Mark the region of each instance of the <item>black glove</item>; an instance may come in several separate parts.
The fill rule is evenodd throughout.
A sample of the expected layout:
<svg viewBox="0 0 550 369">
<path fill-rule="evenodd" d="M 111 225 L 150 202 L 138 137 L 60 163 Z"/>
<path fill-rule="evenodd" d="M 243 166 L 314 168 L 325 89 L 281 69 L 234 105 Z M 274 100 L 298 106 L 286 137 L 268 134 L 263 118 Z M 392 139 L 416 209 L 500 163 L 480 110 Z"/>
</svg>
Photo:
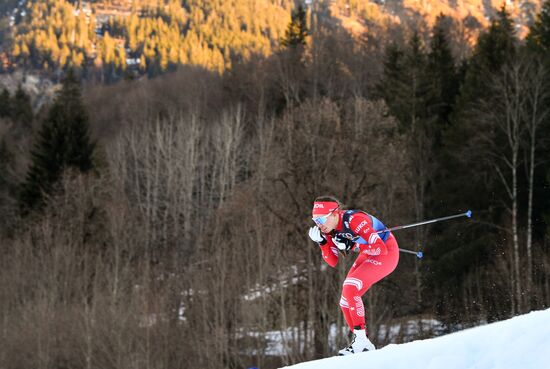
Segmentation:
<svg viewBox="0 0 550 369">
<path fill-rule="evenodd" d="M 335 244 L 338 249 L 346 254 L 352 249 L 355 243 L 355 242 L 339 234 L 336 234 L 332 239 L 333 243 Z"/>
</svg>

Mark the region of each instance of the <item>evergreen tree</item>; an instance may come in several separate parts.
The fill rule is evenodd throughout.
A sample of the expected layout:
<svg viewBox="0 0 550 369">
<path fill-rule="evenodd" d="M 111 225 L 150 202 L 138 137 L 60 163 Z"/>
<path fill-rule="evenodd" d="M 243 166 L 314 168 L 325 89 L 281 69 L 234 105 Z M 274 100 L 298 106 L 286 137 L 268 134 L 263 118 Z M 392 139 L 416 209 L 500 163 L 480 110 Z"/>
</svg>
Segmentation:
<svg viewBox="0 0 550 369">
<path fill-rule="evenodd" d="M 384 62 L 383 75 L 377 89 L 379 94 L 385 101 L 390 110 L 394 116 L 398 117 L 400 109 L 400 102 L 405 100 L 408 97 L 406 91 L 409 85 L 404 75 L 405 61 L 405 57 L 404 53 L 398 45 L 394 43 L 390 43 L 387 47 L 385 53 Z"/>
<path fill-rule="evenodd" d="M 12 224 L 14 220 L 13 216 L 17 208 L 14 194 L 15 194 L 14 165 L 14 156 L 4 139 L 0 139 L 0 219 L 3 219 L 0 223 L 0 233 L 9 232 L 13 230 Z"/>
<path fill-rule="evenodd" d="M 546 0 L 543 4 L 540 12 L 535 22 L 530 28 L 529 33 L 526 39 L 527 51 L 533 56 L 540 59 L 546 71 L 545 78 L 545 86 L 550 86 L 550 0 Z M 547 239 L 550 239 L 550 209 L 550 179 L 550 164 L 546 161 L 536 170 L 535 175 L 540 172 L 539 176 L 544 178 L 535 179 L 535 183 L 539 184 L 539 193 L 538 200 L 535 204 L 535 218 L 544 218 L 546 226 L 545 232 Z M 550 137 L 550 117 L 547 116 L 540 130 L 541 137 Z M 542 147 L 541 157 L 546 157 L 550 156 L 550 148 L 547 144 Z M 546 95 L 546 100 L 543 104 L 550 107 L 550 96 Z M 542 214 L 542 216 L 536 216 L 537 213 Z"/>
<path fill-rule="evenodd" d="M 476 115 L 475 108 L 479 101 L 488 98 L 489 91 L 487 87 L 495 75 L 508 63 L 512 60 L 516 54 L 517 43 L 513 23 L 509 14 L 503 6 L 487 32 L 480 35 L 473 55 L 467 64 L 463 84 L 461 85 L 456 107 L 451 119 L 451 127 L 446 131 L 447 151 L 454 156 L 460 153 L 464 146 L 464 142 L 469 141 L 471 137 L 478 135 L 480 127 L 476 123 Z M 472 168 L 468 165 L 465 169 L 468 173 Z"/>
<path fill-rule="evenodd" d="M 517 43 L 513 22 L 510 15 L 504 6 L 498 12 L 496 19 L 492 21 L 491 25 L 487 31 L 479 36 L 476 48 L 468 66 L 464 84 L 460 95 L 460 104 L 467 105 L 470 101 L 474 101 L 484 96 L 485 87 L 493 75 L 500 70 L 508 61 L 512 60 L 516 53 Z"/>
<path fill-rule="evenodd" d="M 300 45 L 306 45 L 306 37 L 308 36 L 307 21 L 306 17 L 307 15 L 302 5 L 299 5 L 296 11 L 292 12 L 291 20 L 288 26 L 284 37 L 281 42 L 283 46 L 291 48 L 295 48 Z"/>
<path fill-rule="evenodd" d="M 0 195 L 4 192 L 8 186 L 9 181 L 7 178 L 8 169 L 13 159 L 13 156 L 9 150 L 5 141 L 2 139 L 0 142 Z"/>
<path fill-rule="evenodd" d="M 33 112 L 30 97 L 25 92 L 20 85 L 17 90 L 11 102 L 10 107 L 11 117 L 14 122 L 25 127 L 30 127 L 33 119 Z"/>
<path fill-rule="evenodd" d="M 419 36 L 416 31 L 410 39 L 406 47 L 402 52 L 396 45 L 391 45 L 386 52 L 383 76 L 379 89 L 387 104 L 392 115 L 397 118 L 401 130 L 406 136 L 406 143 L 409 163 L 407 172 L 402 174 L 410 185 L 412 206 L 415 212 L 414 217 L 419 220 L 427 217 L 429 210 L 427 206 L 430 202 L 430 188 L 435 177 L 434 147 L 436 140 L 436 125 L 438 109 L 441 104 L 441 94 L 439 86 L 443 83 L 437 80 L 441 76 L 428 68 L 430 61 Z M 421 308 L 424 303 L 421 279 L 423 274 L 419 270 L 414 276 L 416 280 L 416 286 L 417 308 Z M 415 234 L 415 239 L 413 243 L 424 244 L 428 234 L 426 228 L 417 228 Z M 435 48 L 431 60 L 433 68 L 444 52 Z"/>
<path fill-rule="evenodd" d="M 443 142 L 444 146 L 439 157 L 439 176 L 434 193 L 434 205 L 444 212 L 468 208 L 477 212 L 480 223 L 471 223 L 464 225 L 449 224 L 444 227 L 434 227 L 441 235 L 431 246 L 429 252 L 433 257 L 431 268 L 434 279 L 438 283 L 432 287 L 438 290 L 438 311 L 451 320 L 458 319 L 459 310 L 457 307 L 464 297 L 464 280 L 468 280 L 469 274 L 486 268 L 490 255 L 498 252 L 497 247 L 502 243 L 496 225 L 493 229 L 480 224 L 498 225 L 502 220 L 502 210 L 503 189 L 498 177 L 494 172 L 494 167 L 471 142 L 480 137 L 490 139 L 494 137 L 494 131 L 479 113 L 479 103 L 490 101 L 493 93 L 489 87 L 505 65 L 511 63 L 516 54 L 517 42 L 513 23 L 508 12 L 502 7 L 486 32 L 480 35 L 474 52 L 467 64 L 464 80 L 450 118 L 450 125 L 444 135 Z M 492 298 L 482 302 L 477 308 L 484 308 L 489 319 L 499 318 L 509 305 L 503 308 L 497 299 L 507 300 L 498 293 L 505 293 L 496 289 L 486 294 Z M 460 243 L 455 242 L 457 233 L 462 234 Z M 503 144 L 496 139 L 493 143 L 496 147 Z M 472 306 L 474 316 L 476 307 Z"/>
<path fill-rule="evenodd" d="M 37 141 L 32 152 L 32 161 L 20 194 L 20 205 L 23 215 L 43 204 L 43 194 L 49 194 L 60 177 L 64 169 L 73 168 L 86 172 L 93 168 L 92 157 L 95 145 L 90 140 L 88 129 L 88 117 L 83 104 L 79 84 L 70 70 L 63 82 L 62 88 L 50 109 L 46 120 L 40 130 Z"/>
<path fill-rule="evenodd" d="M 1 94 L 0 95 L 0 118 L 7 117 L 11 115 L 11 111 L 10 107 L 11 103 L 10 99 L 10 95 L 7 89 L 4 88 Z"/>
<path fill-rule="evenodd" d="M 430 93 L 427 75 L 427 56 L 418 33 L 414 32 L 405 50 L 401 50 L 397 45 L 392 44 L 387 48 L 384 63 L 383 77 L 378 87 L 379 93 L 385 100 L 393 116 L 397 118 L 402 130 L 413 133 L 420 129 L 419 125 L 424 124 L 428 118 Z"/>
<path fill-rule="evenodd" d="M 546 0 L 543 4 L 540 13 L 535 22 L 531 27 L 528 35 L 526 39 L 528 45 L 530 49 L 541 52 L 542 53 L 548 55 L 550 51 L 550 0 Z"/>
<path fill-rule="evenodd" d="M 432 90 L 432 100 L 430 106 L 434 108 L 437 116 L 437 123 L 438 127 L 437 132 L 439 142 L 441 130 L 447 127 L 449 122 L 450 116 L 459 87 L 458 77 L 454 60 L 443 23 L 445 16 L 439 16 L 436 21 L 433 30 L 428 58 L 428 68 L 430 89 Z"/>
</svg>

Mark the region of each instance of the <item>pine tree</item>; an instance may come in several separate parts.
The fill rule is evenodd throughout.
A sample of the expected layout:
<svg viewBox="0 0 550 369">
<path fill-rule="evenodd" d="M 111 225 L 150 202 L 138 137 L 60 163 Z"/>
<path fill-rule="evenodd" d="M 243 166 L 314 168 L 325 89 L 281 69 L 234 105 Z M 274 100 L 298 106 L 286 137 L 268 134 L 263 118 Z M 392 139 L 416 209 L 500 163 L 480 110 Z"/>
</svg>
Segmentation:
<svg viewBox="0 0 550 369">
<path fill-rule="evenodd" d="M 436 110 L 432 112 L 437 116 L 437 140 L 439 144 L 441 131 L 448 126 L 450 117 L 459 86 L 458 76 L 454 60 L 445 30 L 442 24 L 445 20 L 445 16 L 439 16 L 433 29 L 433 34 L 431 40 L 427 61 L 431 94 L 430 108 Z"/>
<path fill-rule="evenodd" d="M 481 221 L 487 224 L 498 224 L 502 219 L 503 211 L 502 207 L 503 191 L 493 165 L 472 142 L 479 142 L 479 138 L 492 139 L 495 147 L 503 146 L 501 142 L 494 138 L 494 131 L 480 114 L 479 107 L 482 102 L 490 101 L 494 93 L 489 87 L 505 65 L 510 64 L 516 55 L 517 41 L 512 20 L 509 14 L 503 6 L 486 32 L 480 35 L 474 52 L 467 64 L 464 80 L 451 115 L 449 128 L 445 131 L 441 153 L 438 157 L 440 165 L 434 203 L 442 210 L 448 211 L 465 207 L 484 210 L 479 216 Z M 461 225 L 450 224 L 437 229 L 441 236 L 429 251 L 433 257 L 432 269 L 436 283 L 433 287 L 438 289 L 443 288 L 439 293 L 444 294 L 443 290 L 460 286 L 470 273 L 486 267 L 490 253 L 496 253 L 495 247 L 502 243 L 496 231 L 472 224 Z M 445 310 L 445 314 L 454 314 L 456 303 L 466 297 L 461 295 L 462 290 L 457 290 L 454 297 L 443 297 L 444 301 L 452 300 Z M 489 319 L 494 319 L 504 309 L 491 307 L 492 301 L 483 301 L 484 307 L 493 310 L 488 312 Z M 455 243 L 457 231 L 463 235 L 459 244 Z M 493 292 L 490 296 L 495 296 L 499 292 Z"/>
<path fill-rule="evenodd" d="M 11 106 L 10 95 L 7 89 L 4 88 L 1 94 L 0 95 L 0 118 L 7 117 L 11 115 L 11 111 L 10 106 Z"/>
<path fill-rule="evenodd" d="M 387 47 L 385 52 L 383 73 L 381 81 L 378 86 L 378 93 L 385 101 L 390 110 L 394 116 L 397 116 L 400 109 L 400 101 L 406 98 L 405 93 L 405 88 L 408 84 L 404 77 L 404 62 L 405 58 L 404 53 L 398 45 L 394 43 L 390 43 Z"/>
<path fill-rule="evenodd" d="M 484 95 L 485 87 L 493 74 L 501 70 L 502 66 L 512 60 L 516 53 L 517 43 L 513 22 L 510 15 L 504 6 L 498 12 L 496 19 L 492 21 L 488 31 L 479 36 L 477 45 L 471 60 L 465 78 L 465 82 L 461 93 L 460 104 L 468 104 L 468 101 L 476 100 Z"/>
<path fill-rule="evenodd" d="M 20 84 L 10 104 L 11 117 L 15 123 L 24 127 L 29 128 L 31 125 L 33 118 L 33 112 L 31 102 L 29 95 L 22 89 Z"/>
<path fill-rule="evenodd" d="M 528 35 L 526 39 L 528 45 L 530 49 L 535 50 L 547 55 L 550 51 L 550 0 L 546 0 L 543 5 L 540 13 L 535 22 L 531 27 Z"/>
<path fill-rule="evenodd" d="M 472 109 L 480 100 L 488 98 L 488 91 L 487 87 L 491 82 L 492 78 L 507 64 L 516 56 L 517 40 L 510 15 L 503 6 L 487 32 L 480 35 L 473 55 L 468 63 L 463 83 L 460 89 L 455 110 L 451 118 L 452 125 L 447 133 L 447 143 L 454 147 L 448 149 L 460 151 L 462 145 L 472 137 L 478 134 L 474 116 L 470 115 Z"/>
<path fill-rule="evenodd" d="M 57 96 L 39 133 L 37 141 L 32 152 L 32 161 L 20 194 L 20 207 L 23 214 L 40 207 L 43 203 L 43 195 L 51 193 L 54 185 L 59 179 L 64 169 L 74 168 L 82 172 L 86 172 L 93 168 L 92 157 L 95 145 L 90 140 L 88 129 L 88 117 L 83 104 L 79 85 L 72 71 L 69 71 L 63 82 L 62 88 Z"/>
<path fill-rule="evenodd" d="M 384 63 L 383 77 L 378 87 L 379 92 L 386 102 L 391 112 L 398 120 L 402 130 L 415 132 L 419 127 L 420 121 L 427 119 L 428 108 L 427 103 L 429 99 L 429 91 L 426 71 L 427 65 L 426 53 L 421 42 L 419 35 L 416 31 L 410 39 L 408 44 L 405 50 L 401 50 L 397 45 L 393 44 L 387 47 Z"/>
<path fill-rule="evenodd" d="M 540 60 L 546 71 L 544 78 L 546 89 L 550 86 L 550 0 L 546 0 L 543 4 L 541 10 L 534 23 L 530 28 L 526 41 L 528 51 L 529 55 Z M 539 167 L 535 173 L 534 183 L 538 184 L 539 189 L 537 192 L 541 193 L 535 206 L 535 213 L 539 210 L 545 220 L 546 226 L 546 237 L 550 240 L 550 167 L 547 162 Z M 546 137 L 550 137 L 550 117 L 547 116 L 541 128 L 537 129 Z M 547 143 L 542 149 L 542 157 L 548 157 L 550 154 L 550 148 Z M 546 100 L 541 105 L 550 106 L 550 96 L 546 95 Z M 530 133 L 534 132 L 530 129 Z M 538 217 L 535 214 L 534 218 Z"/>
<path fill-rule="evenodd" d="M 14 199 L 15 187 L 13 171 L 14 172 L 14 154 L 9 150 L 8 146 L 4 140 L 0 138 L 0 218 L 2 218 L 2 222 L 0 222 L 0 234 L 13 230 L 12 224 L 14 220 L 13 216 L 16 211 L 16 203 Z"/>
<path fill-rule="evenodd" d="M 303 5 L 299 5 L 296 11 L 292 12 L 291 21 L 288 26 L 284 37 L 281 42 L 282 45 L 289 48 L 295 48 L 299 45 L 306 45 L 306 38 L 308 35 L 306 12 L 302 6 Z"/>
<path fill-rule="evenodd" d="M 13 159 L 13 155 L 8 148 L 6 142 L 2 139 L 0 142 L 0 193 L 5 192 L 9 182 L 7 178 L 8 169 Z M 0 194 L 0 198 L 2 197 Z"/>
</svg>

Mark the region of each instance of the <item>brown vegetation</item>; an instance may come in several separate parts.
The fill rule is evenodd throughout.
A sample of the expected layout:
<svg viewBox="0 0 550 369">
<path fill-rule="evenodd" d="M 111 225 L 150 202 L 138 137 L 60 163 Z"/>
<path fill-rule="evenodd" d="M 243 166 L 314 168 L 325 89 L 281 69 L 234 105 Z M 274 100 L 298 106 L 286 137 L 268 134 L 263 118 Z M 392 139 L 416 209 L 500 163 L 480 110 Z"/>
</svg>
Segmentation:
<svg viewBox="0 0 550 369">
<path fill-rule="evenodd" d="M 85 95 L 93 133 L 98 142 L 93 174 L 66 171 L 42 210 L 20 220 L 13 195 L 0 181 L 0 210 L 3 221 L 0 238 L 0 367 L 11 368 L 236 368 L 251 366 L 270 368 L 333 354 L 346 338 L 338 333 L 331 343 L 331 329 L 341 333 L 345 326 L 338 306 L 341 284 L 353 258 L 347 256 L 335 270 L 324 265 L 316 245 L 307 239 L 311 201 L 320 194 L 334 194 L 350 207 L 367 210 L 392 226 L 460 210 L 450 206 L 491 199 L 473 223 L 396 234 L 401 247 L 430 251 L 422 263 L 403 255 L 396 272 L 369 291 L 365 297 L 368 330 L 377 346 L 408 339 L 403 332 L 391 337 L 388 327 L 397 322 L 437 318 L 448 331 L 458 322 L 465 326 L 547 306 L 550 300 L 548 235 L 543 223 L 527 223 L 524 213 L 546 214 L 545 210 L 528 208 L 523 198 L 501 196 L 502 187 L 489 180 L 498 172 L 467 155 L 474 151 L 453 151 L 448 127 L 431 125 L 437 120 L 420 97 L 425 86 L 420 83 L 404 101 L 401 122 L 377 89 L 383 65 L 383 49 L 375 43 L 359 44 L 343 32 L 323 28 L 321 21 L 307 44 L 235 65 L 223 76 L 197 67 L 183 67 L 163 77 L 88 88 Z M 546 96 L 537 93 L 538 69 L 514 86 L 501 84 L 525 65 L 511 63 L 483 92 L 509 88 L 526 91 L 528 101 L 519 109 L 533 120 L 528 128 L 535 152 L 547 153 L 547 144 L 533 138 L 537 128 L 543 131 L 542 111 L 527 110 Z M 11 153 L 27 158 L 25 140 L 13 134 L 9 118 L 0 121 L 2 143 L 7 136 Z M 511 110 L 488 111 L 475 106 L 490 130 L 500 128 L 488 114 L 514 114 Z M 15 178 L 0 176 L 0 180 L 17 185 L 27 163 L 10 161 Z M 479 169 L 465 181 L 451 164 Z M 270 336 L 279 334 L 281 350 L 269 356 Z M 518 277 L 530 290 L 529 297 L 517 297 Z M 497 93 L 486 104 L 512 104 Z M 426 70 L 418 67 L 410 78 L 415 81 L 425 78 Z M 434 195 L 446 179 L 454 185 L 444 189 L 444 197 Z M 509 234 L 514 235 L 521 252 L 518 261 Z M 486 157 L 496 153 L 487 147 L 474 153 Z M 465 194 L 474 184 L 478 195 L 469 199 Z M 451 152 L 436 157 L 437 144 Z M 462 249 L 469 254 L 466 262 L 459 257 Z M 419 59 L 425 57 L 416 37 Z M 423 330 L 417 337 L 430 336 L 430 330 Z M 524 209 L 514 214 L 514 205 Z M 519 272 L 531 268 L 532 275 Z M 466 146 L 460 135 L 458 144 Z"/>
</svg>

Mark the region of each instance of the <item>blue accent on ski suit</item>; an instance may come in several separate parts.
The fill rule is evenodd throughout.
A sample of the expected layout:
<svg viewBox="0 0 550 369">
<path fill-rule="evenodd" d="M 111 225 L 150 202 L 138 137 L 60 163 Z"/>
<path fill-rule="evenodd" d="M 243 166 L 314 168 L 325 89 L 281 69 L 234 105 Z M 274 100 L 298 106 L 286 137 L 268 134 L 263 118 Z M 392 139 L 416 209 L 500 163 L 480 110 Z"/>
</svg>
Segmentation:
<svg viewBox="0 0 550 369">
<path fill-rule="evenodd" d="M 375 217 L 365 212 L 357 210 L 349 210 L 344 213 L 343 218 L 343 229 L 341 233 L 354 234 L 354 233 L 349 227 L 349 220 L 354 214 L 361 213 L 365 214 L 371 219 L 372 227 L 376 232 L 381 231 L 388 228 L 379 220 Z M 358 238 L 353 238 L 354 242 L 361 244 L 369 244 L 366 240 L 359 236 L 355 236 Z M 383 232 L 379 233 L 379 237 L 385 242 L 388 238 L 391 232 L 387 231 L 388 232 Z"/>
</svg>

